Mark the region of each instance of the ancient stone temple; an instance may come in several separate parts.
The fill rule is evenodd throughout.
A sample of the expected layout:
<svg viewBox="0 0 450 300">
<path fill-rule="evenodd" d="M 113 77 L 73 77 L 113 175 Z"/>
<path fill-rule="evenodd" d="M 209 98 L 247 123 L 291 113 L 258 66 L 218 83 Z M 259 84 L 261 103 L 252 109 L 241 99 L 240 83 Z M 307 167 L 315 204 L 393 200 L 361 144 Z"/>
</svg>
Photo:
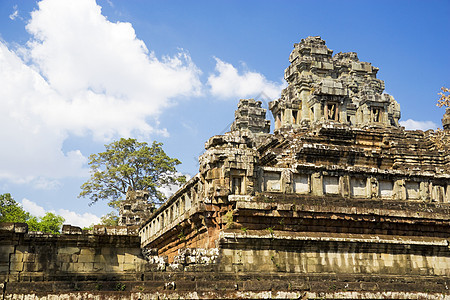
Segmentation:
<svg viewBox="0 0 450 300">
<path fill-rule="evenodd" d="M 275 119 L 273 134 L 261 102 L 253 99 L 240 99 L 230 132 L 210 138 L 205 145 L 206 150 L 199 158 L 199 172 L 157 209 L 139 217 L 140 227 L 124 226 L 115 228 L 95 227 L 92 232 L 80 232 L 69 226 L 59 238 L 51 237 L 56 250 L 44 257 L 54 259 L 52 275 L 23 265 L 30 259 L 42 265 L 39 246 L 33 246 L 40 238 L 29 234 L 19 226 L 4 231 L 15 244 L 8 249 L 8 274 L 2 277 L 6 282 L 6 295 L 25 295 L 29 289 L 44 289 L 36 281 L 53 282 L 41 295 L 57 295 L 57 288 L 69 295 L 67 277 L 76 278 L 77 298 L 83 292 L 96 296 L 105 294 L 131 299 L 176 298 L 279 298 L 314 299 L 450 299 L 450 123 L 448 110 L 443 119 L 444 130 L 408 131 L 399 125 L 400 107 L 393 97 L 384 93 L 384 82 L 376 77 L 378 69 L 369 63 L 359 61 L 356 52 L 334 54 L 320 37 L 309 37 L 294 45 L 285 74 L 288 87 L 268 106 Z M 129 197 L 122 210 L 123 224 L 130 224 L 132 205 L 146 194 L 139 191 Z M 114 293 L 111 281 L 119 288 Z"/>
</svg>

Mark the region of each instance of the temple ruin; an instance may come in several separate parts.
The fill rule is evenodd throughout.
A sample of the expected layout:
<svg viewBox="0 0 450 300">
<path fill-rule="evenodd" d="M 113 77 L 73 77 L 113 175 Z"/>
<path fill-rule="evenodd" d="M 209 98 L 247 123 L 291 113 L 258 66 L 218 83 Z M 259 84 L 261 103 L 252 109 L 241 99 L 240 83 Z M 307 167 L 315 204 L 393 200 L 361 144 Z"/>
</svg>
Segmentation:
<svg viewBox="0 0 450 300">
<path fill-rule="evenodd" d="M 17 224 L 3 229 L 0 255 L 1 280 L 5 281 L 4 296 L 30 295 L 30 290 L 40 290 L 40 295 L 71 294 L 76 281 L 79 297 L 83 292 L 96 296 L 106 292 L 130 299 L 185 298 L 405 299 L 450 299 L 450 110 L 443 117 L 443 130 L 409 131 L 399 125 L 400 106 L 392 96 L 384 93 L 384 82 L 376 77 L 378 69 L 367 62 L 360 62 L 355 52 L 333 54 L 320 37 L 307 37 L 294 45 L 285 74 L 288 85 L 277 99 L 268 104 L 275 120 L 273 134 L 261 101 L 241 98 L 229 132 L 211 137 L 205 144 L 206 151 L 199 157 L 199 172 L 157 209 L 147 203 L 146 191 L 130 191 L 121 207 L 121 225 L 130 225 L 113 228 L 96 226 L 92 232 L 83 232 L 67 225 L 60 237 L 47 237 L 55 247 L 49 254 L 39 254 L 46 247 L 42 236 L 31 234 Z M 110 282 L 127 283 L 123 291 L 114 290 Z"/>
</svg>

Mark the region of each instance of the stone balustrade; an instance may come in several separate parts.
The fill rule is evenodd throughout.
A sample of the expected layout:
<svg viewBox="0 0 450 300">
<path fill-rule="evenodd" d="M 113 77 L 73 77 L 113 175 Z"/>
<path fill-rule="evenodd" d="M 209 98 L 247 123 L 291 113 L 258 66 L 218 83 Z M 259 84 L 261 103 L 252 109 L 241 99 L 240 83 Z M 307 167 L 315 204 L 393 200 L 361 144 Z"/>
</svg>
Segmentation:
<svg viewBox="0 0 450 300">
<path fill-rule="evenodd" d="M 196 211 L 200 203 L 201 199 L 203 199 L 203 188 L 198 175 L 189 180 L 186 184 L 173 195 L 158 209 L 153 213 L 150 217 L 141 227 L 139 233 L 141 237 L 141 244 L 144 246 L 150 242 L 155 236 L 159 236 L 173 226 L 177 224 L 184 219 L 188 219 L 191 214 Z"/>
</svg>

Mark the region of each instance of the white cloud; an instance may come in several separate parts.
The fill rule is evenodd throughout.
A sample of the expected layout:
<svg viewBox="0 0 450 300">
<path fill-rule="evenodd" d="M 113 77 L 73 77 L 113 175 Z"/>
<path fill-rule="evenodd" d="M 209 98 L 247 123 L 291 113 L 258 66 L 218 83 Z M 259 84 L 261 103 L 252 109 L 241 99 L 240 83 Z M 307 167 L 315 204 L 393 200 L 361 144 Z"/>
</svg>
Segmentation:
<svg viewBox="0 0 450 300">
<path fill-rule="evenodd" d="M 88 227 L 93 224 L 99 224 L 101 219 L 97 216 L 93 214 L 89 213 L 78 214 L 78 213 L 64 209 L 58 209 L 57 211 L 53 210 L 47 211 L 43 207 L 28 199 L 24 198 L 22 201 L 22 205 L 25 211 L 30 212 L 33 216 L 42 217 L 48 212 L 51 212 L 56 214 L 62 216 L 65 220 L 64 224 L 68 224 L 81 227 Z"/>
<path fill-rule="evenodd" d="M 92 225 L 93 224 L 99 224 L 101 220 L 98 216 L 95 215 L 90 213 L 86 213 L 80 214 L 64 209 L 58 209 L 57 214 L 62 216 L 65 220 L 64 224 L 69 224 L 75 226 L 84 227 L 88 227 Z"/>
<path fill-rule="evenodd" d="M 136 35 L 131 23 L 108 21 L 94 0 L 44 0 L 38 3 L 38 9 L 33 12 L 26 28 L 32 37 L 26 45 L 17 50 L 10 49 L 0 40 L 0 81 L 2 85 L 0 92 L 0 137 L 2 144 L 0 148 L 0 179 L 18 183 L 28 183 L 37 188 L 49 189 L 58 187 L 57 179 L 72 176 L 84 176 L 88 173 L 83 167 L 87 159 L 78 149 L 67 153 L 62 152 L 62 145 L 70 134 L 81 136 L 91 135 L 98 141 L 106 142 L 116 136 L 132 136 L 147 137 L 151 134 L 168 134 L 164 128 L 159 128 L 157 118 L 164 109 L 174 104 L 176 97 L 199 95 L 201 91 L 200 72 L 184 50 L 172 57 L 157 58 Z"/>
<path fill-rule="evenodd" d="M 19 13 L 18 10 L 17 5 L 14 5 L 13 8 L 14 9 L 13 13 L 9 15 L 9 18 L 12 20 L 14 20 L 19 17 Z"/>
<path fill-rule="evenodd" d="M 48 178 L 60 178 L 66 176 L 80 176 L 86 174 L 81 167 L 86 160 L 80 152 L 63 153 L 61 150 L 62 144 L 66 136 L 66 129 L 48 124 L 45 114 L 38 111 L 44 102 L 60 98 L 57 94 L 37 72 L 25 64 L 14 52 L 9 50 L 4 44 L 0 42 L 0 80 L 2 84 L 0 91 L 0 139 L 2 143 L 0 150 L 1 163 L 0 168 L 0 179 L 5 179 L 17 183 L 31 183 Z M 51 111 L 53 107 L 47 107 L 47 110 Z"/>
<path fill-rule="evenodd" d="M 46 213 L 45 209 L 34 202 L 24 198 L 22 201 L 22 205 L 24 210 L 30 213 L 34 216 L 39 217 L 43 217 Z"/>
<path fill-rule="evenodd" d="M 284 82 L 277 83 L 267 80 L 262 74 L 246 70 L 240 74 L 238 70 L 231 64 L 223 61 L 216 57 L 216 64 L 215 71 L 219 74 L 211 74 L 208 79 L 208 83 L 212 95 L 221 98 L 233 98 L 254 97 L 261 93 L 263 93 L 272 99 L 280 98 L 281 90 L 288 85 Z"/>
<path fill-rule="evenodd" d="M 164 194 L 167 198 L 171 197 L 174 193 L 178 191 L 183 185 L 184 184 L 171 184 L 161 187 L 157 188 L 158 190 L 159 191 Z M 189 174 L 183 174 L 179 172 L 177 172 L 176 175 L 179 176 L 184 175 L 186 179 L 186 182 L 190 180 L 193 177 Z"/>
<path fill-rule="evenodd" d="M 438 126 L 434 122 L 430 121 L 418 121 L 410 119 L 409 119 L 405 121 L 399 121 L 400 125 L 405 127 L 405 129 L 410 130 L 421 130 L 425 131 L 429 129 L 436 129 Z"/>
</svg>

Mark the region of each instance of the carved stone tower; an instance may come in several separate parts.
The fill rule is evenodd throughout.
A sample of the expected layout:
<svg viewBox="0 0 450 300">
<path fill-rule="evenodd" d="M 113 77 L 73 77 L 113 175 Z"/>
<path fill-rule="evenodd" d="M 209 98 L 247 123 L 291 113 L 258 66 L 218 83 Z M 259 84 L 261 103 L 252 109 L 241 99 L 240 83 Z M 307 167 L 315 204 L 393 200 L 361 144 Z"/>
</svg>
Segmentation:
<svg viewBox="0 0 450 300">
<path fill-rule="evenodd" d="M 120 204 L 119 215 L 119 226 L 138 226 L 144 221 L 149 218 L 151 214 L 155 209 L 154 204 L 148 202 L 149 192 L 145 190 L 132 191 L 131 189 L 127 191 L 126 200 Z"/>
<path fill-rule="evenodd" d="M 241 99 L 238 104 L 238 108 L 235 112 L 235 120 L 231 126 L 231 131 L 238 130 L 248 130 L 254 133 L 270 133 L 270 121 L 266 119 L 266 109 L 261 108 L 262 101 L 256 101 L 253 99 Z"/>
<path fill-rule="evenodd" d="M 275 117 L 275 130 L 285 125 L 306 125 L 317 122 L 328 122 L 341 123 L 353 126 L 379 125 L 399 127 L 398 122 L 400 115 L 400 107 L 393 97 L 383 93 L 385 86 L 383 81 L 375 77 L 379 69 L 366 62 L 360 62 L 355 52 L 341 53 L 332 56 L 333 51 L 328 48 L 319 36 L 302 39 L 300 43 L 294 44 L 294 48 L 289 57 L 290 65 L 285 71 L 285 78 L 289 85 L 282 91 L 281 98 L 270 103 L 269 107 Z"/>
</svg>

